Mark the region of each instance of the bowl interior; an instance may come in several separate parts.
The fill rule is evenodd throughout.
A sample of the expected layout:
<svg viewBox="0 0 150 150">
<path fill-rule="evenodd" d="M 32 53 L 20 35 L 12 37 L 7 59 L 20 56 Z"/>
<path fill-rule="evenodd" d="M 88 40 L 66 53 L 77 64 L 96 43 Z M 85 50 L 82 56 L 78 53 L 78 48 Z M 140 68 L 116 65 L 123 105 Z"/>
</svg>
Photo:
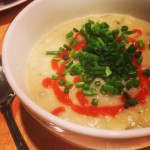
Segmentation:
<svg viewBox="0 0 150 150">
<path fill-rule="evenodd" d="M 76 129 L 72 129 L 69 125 L 64 125 L 64 121 L 47 113 L 43 110 L 34 104 L 30 98 L 29 94 L 27 90 L 25 76 L 25 71 L 27 59 L 32 49 L 38 41 L 54 27 L 59 24 L 63 22 L 74 18 L 81 17 L 93 14 L 102 14 L 102 15 L 110 13 L 115 13 L 128 14 L 135 17 L 149 21 L 149 17 L 150 11 L 149 7 L 150 5 L 150 0 L 125 0 L 127 1 L 121 0 L 84 0 L 80 1 L 74 0 L 62 0 L 64 1 L 56 0 L 36 0 L 24 9 L 15 19 L 12 23 L 7 32 L 4 41 L 2 54 L 3 56 L 3 61 L 4 71 L 9 82 L 12 87 L 16 93 L 21 99 L 24 104 L 35 113 L 39 116 L 48 121 L 51 121 L 60 126 L 76 132 Z M 120 135 L 122 134 L 119 130 L 117 134 L 112 133 L 112 137 L 123 137 L 123 138 L 127 137 L 131 137 L 131 134 L 125 134 L 124 136 Z M 94 131 L 94 133 L 90 132 L 85 133 L 94 136 L 98 136 L 97 130 Z M 103 132 L 99 132 L 99 136 L 106 137 L 111 137 L 110 135 L 105 135 L 106 131 L 103 135 Z M 77 132 L 81 131 L 82 134 L 82 129 L 77 131 Z M 144 135 L 148 132 L 143 132 Z M 108 131 L 107 134 L 111 132 Z"/>
</svg>

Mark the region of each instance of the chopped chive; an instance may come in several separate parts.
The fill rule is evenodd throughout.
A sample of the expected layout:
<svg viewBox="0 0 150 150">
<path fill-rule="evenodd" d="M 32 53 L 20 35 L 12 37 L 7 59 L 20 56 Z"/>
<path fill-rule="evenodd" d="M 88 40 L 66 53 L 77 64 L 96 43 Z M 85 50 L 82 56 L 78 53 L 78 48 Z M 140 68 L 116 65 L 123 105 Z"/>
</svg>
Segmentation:
<svg viewBox="0 0 150 150">
<path fill-rule="evenodd" d="M 109 66 L 106 66 L 106 75 L 107 77 L 111 75 L 112 73 L 112 71 L 111 71 Z"/>
<path fill-rule="evenodd" d="M 121 31 L 127 31 L 128 30 L 128 26 L 122 26 Z"/>
<path fill-rule="evenodd" d="M 64 50 L 66 50 L 62 47 L 60 47 L 59 50 L 60 52 Z"/>
<path fill-rule="evenodd" d="M 132 106 L 136 104 L 138 104 L 138 99 L 137 98 L 133 98 L 129 100 L 130 107 L 131 106 Z"/>
<path fill-rule="evenodd" d="M 131 53 L 134 53 L 136 51 L 137 47 L 133 44 L 132 44 L 128 47 L 127 51 Z"/>
<path fill-rule="evenodd" d="M 133 34 L 133 31 L 123 31 L 123 33 L 128 35 Z"/>
<path fill-rule="evenodd" d="M 83 94 L 87 96 L 92 96 L 93 95 L 92 91 L 87 90 L 83 90 Z"/>
<path fill-rule="evenodd" d="M 70 32 L 66 34 L 66 38 L 69 38 L 73 36 L 73 31 L 70 31 Z"/>
<path fill-rule="evenodd" d="M 125 44 L 126 43 L 122 42 L 118 44 L 118 46 L 117 50 L 122 50 L 120 49 L 125 48 Z"/>
<path fill-rule="evenodd" d="M 68 64 L 65 64 L 65 66 L 67 69 L 71 67 L 73 65 L 73 61 L 71 60 L 66 63 Z"/>
<path fill-rule="evenodd" d="M 138 45 L 140 48 L 144 46 L 144 44 L 142 40 L 139 40 L 138 43 Z"/>
<path fill-rule="evenodd" d="M 112 33 L 115 37 L 118 33 L 119 35 L 119 29 L 116 29 L 112 31 Z"/>
<path fill-rule="evenodd" d="M 64 89 L 64 93 L 67 94 L 68 94 L 70 89 L 66 87 Z"/>
<path fill-rule="evenodd" d="M 52 78 L 53 80 L 57 80 L 59 78 L 58 74 L 52 74 Z"/>
<path fill-rule="evenodd" d="M 65 85 L 67 88 L 71 88 L 73 85 L 73 84 L 67 81 L 66 80 Z"/>
<path fill-rule="evenodd" d="M 103 88 L 104 90 L 104 91 L 112 93 L 114 92 L 114 86 L 106 84 L 105 84 Z"/>
<path fill-rule="evenodd" d="M 89 90 L 90 84 L 89 83 L 85 83 L 84 86 L 84 90 Z"/>
<path fill-rule="evenodd" d="M 71 50 L 71 48 L 66 44 L 64 44 L 63 47 L 67 50 Z"/>
<path fill-rule="evenodd" d="M 89 19 L 88 22 L 88 23 L 93 24 L 94 24 L 94 21 Z"/>
<path fill-rule="evenodd" d="M 59 61 L 61 59 L 59 57 L 55 56 L 53 58 L 54 60 Z"/>
<path fill-rule="evenodd" d="M 130 106 L 134 106 L 134 105 L 138 104 L 138 99 L 137 98 L 134 98 L 127 100 L 125 104 L 124 103 L 124 108 L 126 108 L 126 109 L 130 107 Z"/>
<path fill-rule="evenodd" d="M 59 54 L 59 51 L 48 51 L 47 50 L 46 55 L 54 55 Z"/>
<path fill-rule="evenodd" d="M 99 43 L 100 41 L 101 46 L 104 46 L 105 45 L 104 41 L 100 38 L 98 38 Z"/>
<path fill-rule="evenodd" d="M 126 36 L 125 41 L 127 43 L 127 45 L 130 41 Z"/>
<path fill-rule="evenodd" d="M 136 58 L 140 58 L 142 54 L 142 51 L 138 51 L 135 55 Z"/>
<path fill-rule="evenodd" d="M 88 89 L 90 90 L 83 89 L 83 94 L 87 96 L 93 96 L 97 94 L 96 89 L 90 88 Z"/>
<path fill-rule="evenodd" d="M 68 56 L 64 55 L 63 56 L 63 60 L 68 60 Z"/>
<path fill-rule="evenodd" d="M 85 82 L 76 82 L 75 84 L 77 88 L 85 87 L 84 86 Z"/>
<path fill-rule="evenodd" d="M 61 86 L 65 84 L 65 81 L 63 80 L 59 80 L 58 83 L 60 86 Z"/>
<path fill-rule="evenodd" d="M 77 45 L 77 41 L 73 40 L 71 44 L 73 44 L 71 45 L 75 47 Z"/>
<path fill-rule="evenodd" d="M 95 106 L 99 105 L 98 104 L 98 99 L 97 98 L 93 98 L 91 104 Z"/>
<path fill-rule="evenodd" d="M 74 33 L 75 32 L 79 32 L 80 31 L 76 28 L 73 28 Z"/>
<path fill-rule="evenodd" d="M 75 59 L 79 58 L 79 57 L 83 56 L 83 53 L 82 52 L 78 52 L 74 54 L 73 57 Z"/>
<path fill-rule="evenodd" d="M 72 43 L 74 39 L 75 38 L 71 38 L 68 43 L 71 44 L 72 44 Z"/>
<path fill-rule="evenodd" d="M 139 66 L 142 62 L 142 58 L 138 58 L 136 61 L 136 62 Z"/>
<path fill-rule="evenodd" d="M 147 76 L 150 76 L 150 69 L 144 69 L 143 74 Z"/>
<path fill-rule="evenodd" d="M 73 49 L 72 48 L 69 54 L 70 58 L 71 56 L 72 58 L 75 53 L 75 50 Z"/>
<path fill-rule="evenodd" d="M 120 40 L 124 40 L 125 39 L 125 35 L 122 33 L 119 38 Z"/>
<path fill-rule="evenodd" d="M 60 74 L 63 76 L 68 75 L 66 74 L 70 72 L 70 68 L 68 69 L 67 69 L 63 72 Z"/>
</svg>

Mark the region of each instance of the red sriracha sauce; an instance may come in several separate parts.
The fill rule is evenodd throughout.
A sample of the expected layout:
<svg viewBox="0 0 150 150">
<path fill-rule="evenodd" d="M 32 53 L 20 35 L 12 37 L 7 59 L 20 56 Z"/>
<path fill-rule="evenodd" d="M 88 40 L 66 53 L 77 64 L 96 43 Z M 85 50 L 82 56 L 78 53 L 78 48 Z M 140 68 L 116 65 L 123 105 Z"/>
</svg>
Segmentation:
<svg viewBox="0 0 150 150">
<path fill-rule="evenodd" d="M 58 107 L 51 111 L 51 112 L 53 115 L 58 116 L 62 113 L 65 112 L 65 108 L 63 107 Z"/>
</svg>

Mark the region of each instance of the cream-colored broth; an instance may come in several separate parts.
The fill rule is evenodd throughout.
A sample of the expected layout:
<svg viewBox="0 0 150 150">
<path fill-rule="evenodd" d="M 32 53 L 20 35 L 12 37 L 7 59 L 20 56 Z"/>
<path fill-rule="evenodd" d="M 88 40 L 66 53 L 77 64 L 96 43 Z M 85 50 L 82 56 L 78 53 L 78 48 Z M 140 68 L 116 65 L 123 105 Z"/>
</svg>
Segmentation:
<svg viewBox="0 0 150 150">
<path fill-rule="evenodd" d="M 43 79 L 47 77 L 51 77 L 54 72 L 50 67 L 50 63 L 52 56 L 45 55 L 46 50 L 56 50 L 65 43 L 68 43 L 65 37 L 66 33 L 71 30 L 75 27 L 79 29 L 85 23 L 90 19 L 94 21 L 98 21 L 101 22 L 105 21 L 109 24 L 111 29 L 121 28 L 123 25 L 127 25 L 130 30 L 137 28 L 142 30 L 143 35 L 136 39 L 142 39 L 146 45 L 146 49 L 143 54 L 143 60 L 142 65 L 146 68 L 150 67 L 149 62 L 150 53 L 148 49 L 148 45 L 150 42 L 150 24 L 146 22 L 137 19 L 129 16 L 117 15 L 110 15 L 104 16 L 94 15 L 89 17 L 75 19 L 64 23 L 51 30 L 46 37 L 41 40 L 32 51 L 27 65 L 27 80 L 29 92 L 34 102 L 36 103 L 44 109 L 49 112 L 55 108 L 59 106 L 65 107 L 66 111 L 60 115 L 61 118 L 83 125 L 97 128 L 118 129 L 122 130 L 123 129 L 136 128 L 150 126 L 150 98 L 147 96 L 146 103 L 142 105 L 138 105 L 135 107 L 128 108 L 128 109 L 119 113 L 116 117 L 104 116 L 93 117 L 79 114 L 73 111 L 70 107 L 63 104 L 59 102 L 54 94 L 52 89 L 44 89 L 41 83 Z M 103 106 L 107 105 L 111 106 L 116 105 L 122 103 L 118 95 L 106 95 L 98 94 L 97 97 L 100 101 L 99 105 Z M 76 94 L 77 90 L 74 86 L 70 93 L 70 96 L 74 103 L 78 103 L 76 99 L 75 92 Z M 129 91 L 133 96 L 136 92 L 136 88 Z M 70 76 L 67 76 L 67 80 L 72 81 L 74 79 Z M 89 97 L 89 101 L 91 101 L 92 97 Z M 136 35 L 131 35 L 134 36 Z"/>
</svg>

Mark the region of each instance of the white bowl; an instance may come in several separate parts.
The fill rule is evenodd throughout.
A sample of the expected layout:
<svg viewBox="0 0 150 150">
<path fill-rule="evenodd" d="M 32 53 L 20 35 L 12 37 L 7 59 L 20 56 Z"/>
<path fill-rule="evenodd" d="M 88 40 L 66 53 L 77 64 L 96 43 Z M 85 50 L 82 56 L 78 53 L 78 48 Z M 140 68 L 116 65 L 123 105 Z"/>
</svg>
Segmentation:
<svg viewBox="0 0 150 150">
<path fill-rule="evenodd" d="M 25 67 L 28 56 L 30 52 L 36 43 L 40 40 L 42 36 L 43 36 L 50 31 L 48 30 L 63 22 L 73 18 L 78 17 L 86 16 L 92 14 L 100 14 L 115 13 L 128 14 L 133 16 L 144 20 L 149 21 L 150 7 L 150 1 L 148 0 L 99 0 L 62 0 L 64 1 L 56 0 L 35 0 L 22 11 L 14 20 L 10 26 L 6 34 L 3 45 L 2 56 L 4 71 L 9 82 L 11 86 L 18 96 L 25 107 L 30 111 L 32 115 L 38 118 L 39 122 L 51 130 L 52 128 L 58 131 L 62 132 L 66 131 L 72 135 L 76 135 L 80 134 L 89 138 L 89 139 L 96 138 L 107 138 L 112 139 L 116 138 L 123 139 L 141 137 L 150 135 L 150 127 L 146 128 L 119 131 L 115 130 L 97 129 L 87 127 L 68 122 L 57 117 L 47 112 L 34 103 L 30 97 L 26 87 L 25 80 Z M 79 142 L 74 139 L 74 144 Z M 82 144 L 81 140 L 80 142 L 81 146 Z"/>
</svg>

